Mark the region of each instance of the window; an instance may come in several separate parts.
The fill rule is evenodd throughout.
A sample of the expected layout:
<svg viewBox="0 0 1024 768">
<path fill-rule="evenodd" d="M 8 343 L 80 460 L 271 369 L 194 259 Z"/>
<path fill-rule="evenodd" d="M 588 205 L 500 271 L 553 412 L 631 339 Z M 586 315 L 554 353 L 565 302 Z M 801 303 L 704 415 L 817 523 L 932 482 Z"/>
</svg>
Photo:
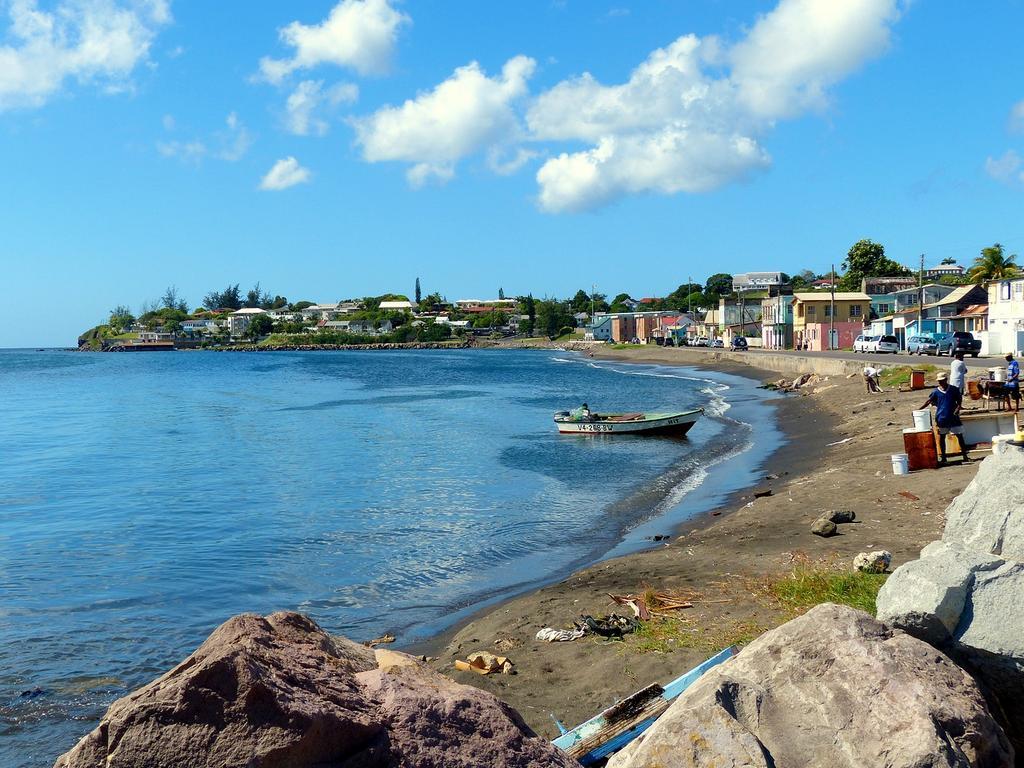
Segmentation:
<svg viewBox="0 0 1024 768">
<path fill-rule="evenodd" d="M 1004 282 L 1000 284 L 1000 300 L 1008 300 L 1011 298 L 1010 291 L 1010 282 Z"/>
<path fill-rule="evenodd" d="M 878 303 L 878 314 L 883 315 L 889 314 L 890 310 L 890 304 L 886 303 Z"/>
<path fill-rule="evenodd" d="M 810 319 L 810 317 L 815 317 L 816 315 L 816 307 L 810 304 L 807 308 L 807 315 Z"/>
<path fill-rule="evenodd" d="M 832 315 L 832 306 L 827 304 L 824 308 L 824 313 L 825 317 L 831 317 Z"/>
<path fill-rule="evenodd" d="M 1024 292 L 1024 282 L 1018 281 L 1013 284 L 1013 288 L 1014 296 L 1016 300 L 1020 300 Z"/>
<path fill-rule="evenodd" d="M 851 305 L 850 310 L 850 317 L 860 317 L 862 314 L 862 306 L 858 304 L 854 305 Z"/>
</svg>

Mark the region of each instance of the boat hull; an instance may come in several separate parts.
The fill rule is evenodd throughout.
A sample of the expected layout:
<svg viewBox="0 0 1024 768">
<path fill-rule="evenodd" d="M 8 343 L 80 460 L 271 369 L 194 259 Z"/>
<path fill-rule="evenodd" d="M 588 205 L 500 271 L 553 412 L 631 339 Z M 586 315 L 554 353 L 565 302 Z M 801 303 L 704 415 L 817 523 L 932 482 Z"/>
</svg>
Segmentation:
<svg viewBox="0 0 1024 768">
<path fill-rule="evenodd" d="M 627 421 L 601 420 L 580 422 L 555 418 L 555 422 L 559 432 L 563 434 L 603 435 L 628 434 L 659 435 L 685 435 L 703 414 L 702 410 L 670 414 L 653 414 L 637 420 Z"/>
</svg>

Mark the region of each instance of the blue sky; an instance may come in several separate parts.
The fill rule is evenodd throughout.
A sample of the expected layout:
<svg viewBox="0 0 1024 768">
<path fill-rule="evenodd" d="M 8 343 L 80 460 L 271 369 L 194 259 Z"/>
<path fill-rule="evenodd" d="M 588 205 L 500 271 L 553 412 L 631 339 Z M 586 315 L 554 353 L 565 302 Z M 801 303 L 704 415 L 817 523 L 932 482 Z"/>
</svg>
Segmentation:
<svg viewBox="0 0 1024 768">
<path fill-rule="evenodd" d="M 411 291 L 415 280 L 452 298 L 506 294 L 568 295 L 595 282 L 602 291 L 661 296 L 683 281 L 719 271 L 829 269 L 859 237 L 878 239 L 896 260 L 958 258 L 963 264 L 995 240 L 1024 254 L 1024 80 L 1019 48 L 1024 6 L 1020 1 L 964 3 L 882 0 L 675 1 L 540 0 L 498 4 L 451 0 L 310 0 L 288 3 L 176 0 L 0 0 L 0 274 L 7 289 L 0 313 L 0 346 L 67 345 L 119 303 L 137 308 L 172 284 L 195 306 L 208 291 L 236 282 L 300 301 Z"/>
</svg>

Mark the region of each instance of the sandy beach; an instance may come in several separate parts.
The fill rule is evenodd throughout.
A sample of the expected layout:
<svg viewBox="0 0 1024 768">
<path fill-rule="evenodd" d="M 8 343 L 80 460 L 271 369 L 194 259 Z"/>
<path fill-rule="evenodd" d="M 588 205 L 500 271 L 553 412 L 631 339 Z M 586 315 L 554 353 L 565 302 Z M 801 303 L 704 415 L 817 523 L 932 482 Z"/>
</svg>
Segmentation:
<svg viewBox="0 0 1024 768">
<path fill-rule="evenodd" d="M 557 583 L 501 604 L 414 651 L 437 657 L 432 665 L 457 680 L 489 690 L 518 709 L 532 728 L 547 738 L 558 734 L 552 715 L 571 727 L 650 682 L 667 682 L 729 642 L 745 642 L 794 615 L 791 608 L 774 599 L 766 585 L 806 561 L 848 569 L 858 552 L 885 549 L 893 553 L 893 567 L 916 557 L 921 546 L 940 535 L 945 507 L 972 479 L 976 466 L 954 460 L 945 468 L 893 477 L 890 455 L 902 451 L 902 431 L 924 399 L 925 392 L 866 393 L 861 377 L 820 377 L 814 385 L 777 401 L 774 406 L 789 443 L 765 459 L 759 485 L 733 495 L 721 508 L 670 534 L 670 538 L 643 552 L 599 563 Z M 672 594 L 693 606 L 669 611 L 645 630 L 614 642 L 590 636 L 571 642 L 547 643 L 534 639 L 541 627 L 567 628 L 582 614 L 630 613 L 630 608 L 615 604 L 609 596 L 647 593 Z M 768 381 L 793 377 L 747 365 L 718 361 L 707 351 L 652 348 L 601 351 L 596 357 L 624 362 L 688 365 L 724 371 Z M 478 649 L 506 656 L 513 661 L 517 674 L 484 676 L 454 670 L 454 661 Z M 815 518 L 831 510 L 852 510 L 857 522 L 840 526 L 838 536 L 823 539 L 809 532 Z"/>
</svg>

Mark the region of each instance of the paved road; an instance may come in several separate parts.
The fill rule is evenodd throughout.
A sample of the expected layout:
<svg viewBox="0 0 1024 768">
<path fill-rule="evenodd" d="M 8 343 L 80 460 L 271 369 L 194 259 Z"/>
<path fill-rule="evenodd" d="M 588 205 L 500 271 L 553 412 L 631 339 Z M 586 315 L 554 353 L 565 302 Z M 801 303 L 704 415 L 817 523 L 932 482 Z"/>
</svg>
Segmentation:
<svg viewBox="0 0 1024 768">
<path fill-rule="evenodd" d="M 946 356 L 910 355 L 905 353 L 889 354 L 863 353 L 853 353 L 849 351 L 829 351 L 821 352 L 777 350 L 764 350 L 767 353 L 785 355 L 828 358 L 846 360 L 865 363 L 872 362 L 887 365 L 921 365 L 930 364 L 940 367 L 948 367 L 952 358 Z M 988 368 L 1006 364 L 1001 356 L 982 356 L 977 358 L 965 357 L 965 362 L 969 368 Z M 763 351 L 751 348 L 747 353 L 755 355 Z"/>
</svg>

